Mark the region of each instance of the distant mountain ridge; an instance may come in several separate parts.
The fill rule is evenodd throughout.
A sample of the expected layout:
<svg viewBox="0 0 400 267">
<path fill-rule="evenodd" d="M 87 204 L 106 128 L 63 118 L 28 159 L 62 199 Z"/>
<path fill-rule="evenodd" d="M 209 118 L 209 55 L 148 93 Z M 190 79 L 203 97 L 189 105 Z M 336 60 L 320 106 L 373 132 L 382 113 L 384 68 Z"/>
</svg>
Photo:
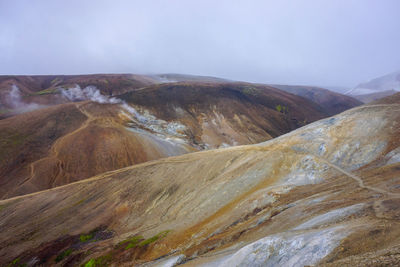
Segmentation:
<svg viewBox="0 0 400 267">
<path fill-rule="evenodd" d="M 328 90 L 327 89 L 313 86 L 287 85 L 270 85 L 281 90 L 297 95 L 304 97 L 316 103 L 317 103 L 327 111 L 329 115 L 333 115 L 362 104 L 360 101 L 350 96 L 345 95 Z"/>
<path fill-rule="evenodd" d="M 378 93 L 385 91 L 393 90 L 396 91 L 400 91 L 400 71 L 398 71 L 379 77 L 375 78 L 367 82 L 359 84 L 359 85 L 352 89 L 346 92 L 347 95 L 360 95 Z"/>
</svg>

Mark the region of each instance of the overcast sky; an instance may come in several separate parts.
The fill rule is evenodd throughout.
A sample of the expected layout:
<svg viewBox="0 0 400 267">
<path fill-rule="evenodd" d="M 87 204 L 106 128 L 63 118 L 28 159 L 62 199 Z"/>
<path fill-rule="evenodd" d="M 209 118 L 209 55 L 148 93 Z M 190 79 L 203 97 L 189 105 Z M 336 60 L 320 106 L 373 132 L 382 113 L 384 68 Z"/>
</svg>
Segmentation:
<svg viewBox="0 0 400 267">
<path fill-rule="evenodd" d="M 144 0 L 140 1 L 62 0 L 0 0 L 0 74 L 75 74 L 100 73 L 182 73 L 217 76 L 239 80 L 270 83 L 354 86 L 359 83 L 400 69 L 400 0 L 266 0 L 262 1 L 208 0 Z"/>
</svg>

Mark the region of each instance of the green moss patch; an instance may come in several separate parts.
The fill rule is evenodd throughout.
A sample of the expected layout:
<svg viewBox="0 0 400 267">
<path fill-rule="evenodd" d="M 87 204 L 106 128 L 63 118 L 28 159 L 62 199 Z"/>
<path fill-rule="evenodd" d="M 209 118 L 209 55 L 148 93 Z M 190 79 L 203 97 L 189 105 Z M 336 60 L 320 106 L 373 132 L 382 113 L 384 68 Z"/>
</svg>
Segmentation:
<svg viewBox="0 0 400 267">
<path fill-rule="evenodd" d="M 281 113 L 287 114 L 289 112 L 289 108 L 285 106 L 279 104 L 279 105 L 276 106 L 276 110 Z"/>
<path fill-rule="evenodd" d="M 57 262 L 57 263 L 61 261 L 65 258 L 69 256 L 73 251 L 73 250 L 74 249 L 70 248 L 66 250 L 61 253 L 56 257 L 55 262 Z"/>
<path fill-rule="evenodd" d="M 143 240 L 144 240 L 143 236 L 134 236 L 132 237 L 131 237 L 118 243 L 117 246 L 118 247 L 122 246 L 123 245 L 127 244 L 125 248 L 125 249 L 129 249 L 135 247 Z"/>
<path fill-rule="evenodd" d="M 88 234 L 84 234 L 80 235 L 79 240 L 82 242 L 87 242 L 93 239 L 94 237 L 94 233 L 90 233 Z"/>
<path fill-rule="evenodd" d="M 126 244 L 128 245 L 124 248 L 127 249 L 128 249 L 136 247 L 142 247 L 153 243 L 165 237 L 170 231 L 171 230 L 167 230 L 162 232 L 161 232 L 152 237 L 145 239 L 141 236 L 134 236 L 123 241 L 118 244 L 118 246 L 120 246 Z"/>
<path fill-rule="evenodd" d="M 43 95 L 54 94 L 58 94 L 59 92 L 59 90 L 55 88 L 51 88 L 43 90 L 33 93 L 32 95 Z"/>
<path fill-rule="evenodd" d="M 257 88 L 249 86 L 244 86 L 242 90 L 243 93 L 249 95 L 256 96 L 258 95 L 258 91 Z"/>
<path fill-rule="evenodd" d="M 13 261 L 6 266 L 8 267 L 15 267 L 13 266 L 24 267 L 28 265 L 25 263 L 21 264 L 23 263 L 20 263 L 20 259 L 18 258 L 14 259 Z"/>
<path fill-rule="evenodd" d="M 93 259 L 91 259 L 82 265 L 80 266 L 87 267 L 102 267 L 110 265 L 110 264 L 112 260 L 112 255 L 110 254 L 106 254 L 108 255 L 101 256 L 97 258 Z"/>
</svg>

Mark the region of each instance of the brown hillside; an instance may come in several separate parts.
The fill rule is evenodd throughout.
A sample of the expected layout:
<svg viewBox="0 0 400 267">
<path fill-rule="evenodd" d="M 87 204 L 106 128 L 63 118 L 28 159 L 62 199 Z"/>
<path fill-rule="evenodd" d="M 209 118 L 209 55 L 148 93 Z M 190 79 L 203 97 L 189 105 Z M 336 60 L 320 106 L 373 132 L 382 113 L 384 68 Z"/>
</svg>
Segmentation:
<svg viewBox="0 0 400 267">
<path fill-rule="evenodd" d="M 346 110 L 363 104 L 359 99 L 356 99 L 350 96 L 340 94 L 323 88 L 308 86 L 301 86 L 293 85 L 295 86 L 287 85 L 270 85 L 277 88 L 291 93 L 297 95 L 304 97 L 320 105 L 329 115 L 333 115 L 337 114 Z"/>
<path fill-rule="evenodd" d="M 74 104 L 66 104 L 22 114 L 0 121 L 0 185 L 0 196 L 3 198 L 42 190 L 87 178 L 100 173 L 167 156 L 181 154 L 196 150 L 185 144 L 172 146 L 136 133 L 127 130 L 124 125 L 128 118 L 119 116 L 119 107 L 115 105 L 102 105 L 90 102 L 82 102 Z"/>
<path fill-rule="evenodd" d="M 101 104 L 93 102 L 78 102 L 46 108 L 4 119 L 0 121 L 1 150 L 3 159 L 0 166 L 0 181 L 2 185 L 0 192 L 0 198 L 6 198 L 38 191 L 84 179 L 108 171 L 147 161 L 204 149 L 228 146 L 258 143 L 286 133 L 306 123 L 316 120 L 325 116 L 318 106 L 307 100 L 269 87 L 252 86 L 248 84 L 187 84 L 183 83 L 158 85 L 131 92 L 121 96 L 128 104 Z M 285 107 L 284 111 L 277 112 L 277 105 Z M 136 108 L 137 114 L 126 108 Z"/>
<path fill-rule="evenodd" d="M 400 105 L 381 104 L 359 107 L 314 123 L 283 136 L 261 144 L 206 151 L 153 161 L 107 173 L 82 181 L 25 196 L 0 201 L 0 222 L 3 230 L 0 234 L 0 263 L 5 265 L 15 260 L 22 264 L 32 262 L 45 266 L 57 264 L 63 266 L 76 266 L 90 262 L 102 265 L 132 266 L 144 264 L 148 266 L 182 264 L 186 266 L 235 266 L 294 265 L 361 266 L 370 264 L 394 266 L 399 264 L 400 228 L 399 152 L 400 146 Z"/>
</svg>

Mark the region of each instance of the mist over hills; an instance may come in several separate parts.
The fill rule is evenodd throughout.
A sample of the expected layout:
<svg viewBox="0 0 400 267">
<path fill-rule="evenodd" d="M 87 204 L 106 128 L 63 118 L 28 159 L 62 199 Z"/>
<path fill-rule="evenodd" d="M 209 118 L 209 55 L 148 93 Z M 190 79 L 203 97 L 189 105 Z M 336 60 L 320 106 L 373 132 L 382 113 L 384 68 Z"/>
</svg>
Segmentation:
<svg viewBox="0 0 400 267">
<path fill-rule="evenodd" d="M 369 103 L 384 97 L 392 95 L 399 91 L 400 91 L 400 70 L 371 80 L 367 82 L 359 84 L 356 87 L 345 92 L 346 95 L 349 95 L 365 103 Z"/>
<path fill-rule="evenodd" d="M 237 0 L 189 0 L 39 1 L 0 1 L 0 267 L 311 267 L 368 267 L 400 266 L 400 17 L 400 0 L 345 0 L 326 1 L 314 0 Z"/>
</svg>

